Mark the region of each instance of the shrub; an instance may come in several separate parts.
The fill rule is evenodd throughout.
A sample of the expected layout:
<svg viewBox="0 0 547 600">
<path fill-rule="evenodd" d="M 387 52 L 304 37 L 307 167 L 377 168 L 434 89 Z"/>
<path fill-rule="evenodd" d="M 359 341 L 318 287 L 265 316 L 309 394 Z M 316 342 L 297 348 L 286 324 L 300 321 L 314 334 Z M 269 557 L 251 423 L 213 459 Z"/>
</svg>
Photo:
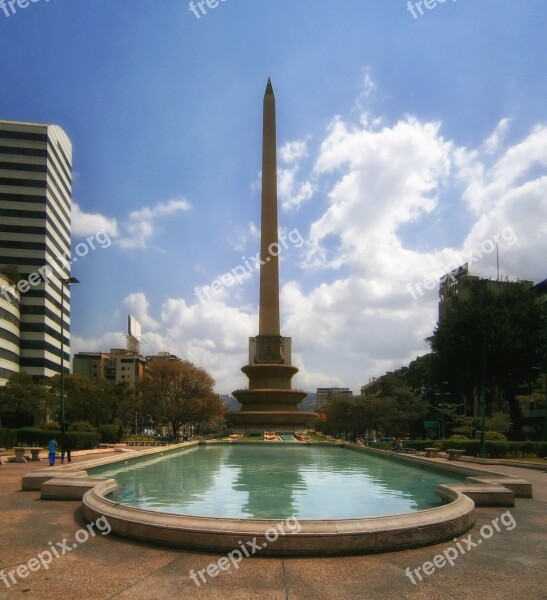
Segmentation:
<svg viewBox="0 0 547 600">
<path fill-rule="evenodd" d="M 459 434 L 454 434 L 449 437 L 448 440 L 466 440 L 471 439 L 467 437 L 467 436 Z"/>
<path fill-rule="evenodd" d="M 53 435 L 59 443 L 61 431 L 45 431 L 40 429 L 30 428 L 23 428 L 16 431 L 17 435 L 17 444 L 22 445 L 28 445 L 46 446 Z M 72 450 L 85 449 L 89 449 L 97 447 L 100 441 L 100 435 L 96 432 L 85 432 L 69 431 L 66 433 Z"/>
<path fill-rule="evenodd" d="M 507 437 L 503 434 L 496 431 L 486 431 L 485 434 L 485 439 L 488 440 L 507 441 Z"/>
<path fill-rule="evenodd" d="M 423 440 L 403 440 L 403 447 L 404 447 L 416 450 L 421 451 L 428 447 L 432 447 L 433 443 L 431 440 L 427 441 Z"/>
<path fill-rule="evenodd" d="M 13 429 L 0 429 L 0 447 L 11 448 L 17 444 L 17 431 L 19 430 Z"/>
<path fill-rule="evenodd" d="M 100 434 L 102 443 L 106 443 L 113 444 L 118 442 L 118 426 L 111 424 L 106 424 L 108 425 L 103 425 L 98 428 L 98 433 Z"/>
<path fill-rule="evenodd" d="M 96 430 L 95 429 L 92 424 L 89 423 L 85 421 L 77 421 L 73 423 L 72 423 L 69 428 L 71 431 L 78 432 L 93 432 Z"/>
<path fill-rule="evenodd" d="M 58 423 L 56 422 L 48 422 L 40 425 L 39 428 L 46 431 L 59 431 L 60 427 Z"/>
</svg>

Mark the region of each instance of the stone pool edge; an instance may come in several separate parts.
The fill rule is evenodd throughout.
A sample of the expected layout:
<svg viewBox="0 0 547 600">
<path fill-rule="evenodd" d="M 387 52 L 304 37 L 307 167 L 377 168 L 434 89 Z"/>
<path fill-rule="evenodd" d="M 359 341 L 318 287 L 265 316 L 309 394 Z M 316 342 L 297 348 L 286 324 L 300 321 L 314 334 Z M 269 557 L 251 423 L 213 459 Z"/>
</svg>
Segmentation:
<svg viewBox="0 0 547 600">
<path fill-rule="evenodd" d="M 248 542 L 254 542 L 260 549 L 260 556 L 332 555 L 388 552 L 430 545 L 451 540 L 470 530 L 475 522 L 475 502 L 460 489 L 443 486 L 443 496 L 450 504 L 409 514 L 341 520 L 303 520 L 299 521 L 300 531 L 279 535 L 275 541 L 268 541 L 265 535 L 279 524 L 281 520 L 237 519 L 189 516 L 155 512 L 121 505 L 107 499 L 106 495 L 113 491 L 117 485 L 114 480 L 88 477 L 86 469 L 136 458 L 169 452 L 196 446 L 198 441 L 185 444 L 152 449 L 129 455 L 115 456 L 87 461 L 76 466 L 68 466 L 32 473 L 23 477 L 23 489 L 58 490 L 58 496 L 51 492 L 44 497 L 51 499 L 82 499 L 84 516 L 91 522 L 102 516 L 106 517 L 115 535 L 144 542 L 196 550 L 229 552 Z M 336 442 L 341 448 L 381 454 L 386 458 L 421 464 L 427 467 L 487 477 L 502 475 L 461 465 L 446 464 L 438 465 L 420 457 L 393 454 Z M 485 481 L 483 489 L 493 485 Z M 308 445 L 325 445 L 313 442 Z"/>
</svg>

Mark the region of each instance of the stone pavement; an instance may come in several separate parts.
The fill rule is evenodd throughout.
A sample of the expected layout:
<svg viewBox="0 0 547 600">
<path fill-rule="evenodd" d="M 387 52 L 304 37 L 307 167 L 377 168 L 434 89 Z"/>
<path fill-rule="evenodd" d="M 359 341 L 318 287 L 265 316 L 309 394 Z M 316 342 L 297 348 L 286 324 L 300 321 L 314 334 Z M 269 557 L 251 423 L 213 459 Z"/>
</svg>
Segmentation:
<svg viewBox="0 0 547 600">
<path fill-rule="evenodd" d="M 87 525 L 82 516 L 80 502 L 41 501 L 38 492 L 20 492 L 21 475 L 48 466 L 46 462 L 22 464 L 7 463 L 0 466 L 0 566 L 10 588 L 0 578 L 0 600 L 23 598 L 31 600 L 171 600 L 175 599 L 264 600 L 404 600 L 408 599 L 461 600 L 470 599 L 547 600 L 547 473 L 521 468 L 494 466 L 491 470 L 528 479 L 534 486 L 534 499 L 517 499 L 515 508 L 477 508 L 477 521 L 469 540 L 477 546 L 467 550 L 467 542 L 459 541 L 462 554 L 453 542 L 418 549 L 374 555 L 316 558 L 252 558 L 241 561 L 238 570 L 223 572 L 198 588 L 189 576 L 190 570 L 198 571 L 219 560 L 221 554 L 203 553 L 158 547 L 98 534 L 79 544 L 74 536 Z M 41 567 L 12 584 L 7 573 L 51 548 L 49 542 L 57 548 L 60 556 L 53 559 L 47 570 Z M 457 555 L 452 566 L 446 564 L 428 576 L 419 571 L 422 581 L 414 574 L 415 586 L 405 574 L 405 568 L 415 569 L 449 548 Z M 499 532 L 486 526 L 483 532 L 489 539 L 481 535 L 481 529 L 504 513 L 504 521 L 498 521 Z M 69 551 L 56 545 L 66 539 Z M 78 456 L 74 462 L 91 458 Z M 517 526 L 507 530 L 514 521 Z"/>
</svg>

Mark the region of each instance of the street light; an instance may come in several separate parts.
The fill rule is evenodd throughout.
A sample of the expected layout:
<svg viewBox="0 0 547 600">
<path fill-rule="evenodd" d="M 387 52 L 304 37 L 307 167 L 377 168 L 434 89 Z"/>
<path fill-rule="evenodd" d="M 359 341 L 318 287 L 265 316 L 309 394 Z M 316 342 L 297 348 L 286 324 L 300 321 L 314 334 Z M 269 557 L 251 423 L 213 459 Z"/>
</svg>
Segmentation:
<svg viewBox="0 0 547 600">
<path fill-rule="evenodd" d="M 71 284 L 76 284 L 80 283 L 78 279 L 74 277 L 70 277 L 65 279 L 61 279 L 61 443 L 64 444 L 65 430 L 65 416 L 64 393 L 64 290 L 65 286 L 69 286 Z"/>
<path fill-rule="evenodd" d="M 445 417 L 446 411 L 448 407 L 448 403 L 440 401 L 442 402 L 438 402 L 436 409 L 441 415 L 441 422 L 439 430 L 441 440 L 442 439 L 446 439 L 446 428 Z M 439 392 L 435 392 L 435 396 L 439 397 L 439 401 L 443 395 L 449 397 L 452 395 L 449 391 L 443 392 L 437 391 Z M 443 381 L 439 384 L 447 386 L 449 385 L 447 381 Z"/>
</svg>

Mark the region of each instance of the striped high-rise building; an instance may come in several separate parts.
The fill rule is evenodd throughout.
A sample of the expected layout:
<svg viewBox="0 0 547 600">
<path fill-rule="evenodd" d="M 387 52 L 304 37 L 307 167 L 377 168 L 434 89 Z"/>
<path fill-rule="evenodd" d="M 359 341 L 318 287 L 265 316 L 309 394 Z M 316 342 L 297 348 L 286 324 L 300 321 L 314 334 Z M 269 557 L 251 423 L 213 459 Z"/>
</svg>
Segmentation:
<svg viewBox="0 0 547 600">
<path fill-rule="evenodd" d="M 3 293 L 0 296 L 0 385 L 4 385 L 14 373 L 19 373 L 20 353 L 20 295 L 16 287 L 8 277 L 0 274 L 0 287 Z"/>
<path fill-rule="evenodd" d="M 70 140 L 61 128 L 50 125 L 4 121 L 0 120 L 0 270 L 7 274 L 17 286 L 20 298 L 20 339 L 19 368 L 37 379 L 53 376 L 61 371 L 61 319 L 63 317 L 65 372 L 70 364 L 70 288 L 61 283 L 70 277 L 71 215 L 72 149 Z"/>
</svg>

